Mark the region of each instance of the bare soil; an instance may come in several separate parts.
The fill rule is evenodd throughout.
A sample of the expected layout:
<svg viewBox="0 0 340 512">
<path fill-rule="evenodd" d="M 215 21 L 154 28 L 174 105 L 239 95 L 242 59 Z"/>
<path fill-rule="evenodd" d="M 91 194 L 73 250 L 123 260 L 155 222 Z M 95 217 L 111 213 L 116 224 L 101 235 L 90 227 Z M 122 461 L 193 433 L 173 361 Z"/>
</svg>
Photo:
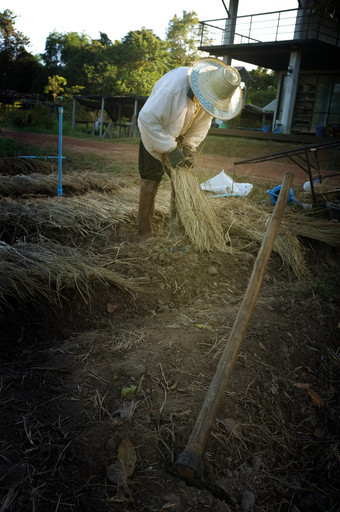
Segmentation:
<svg viewBox="0 0 340 512">
<path fill-rule="evenodd" d="M 99 284 L 90 305 L 75 293 L 58 307 L 12 302 L 12 308 L 4 307 L 0 313 L 1 327 L 0 506 L 0 511 L 75 512 L 159 512 L 163 511 L 184 512 L 335 512 L 340 510 L 339 389 L 340 364 L 339 341 L 339 251 L 321 243 L 304 240 L 310 275 L 298 280 L 274 252 L 271 256 L 253 316 L 202 457 L 204 473 L 200 481 L 186 482 L 174 471 L 175 462 L 186 446 L 233 325 L 248 283 L 259 247 L 252 244 L 244 254 L 198 254 L 189 246 L 175 245 L 167 236 L 167 227 L 156 206 L 155 237 L 141 245 L 135 241 L 135 224 L 121 224 L 111 236 L 111 244 L 102 247 L 91 241 L 91 249 L 119 256 L 118 269 L 128 278 L 145 278 L 145 291 L 133 293 Z M 136 163 L 138 147 L 64 137 L 63 144 L 67 152 L 99 152 L 112 162 Z M 238 173 L 257 183 L 270 180 L 280 184 L 286 164 L 272 162 L 250 167 L 240 166 Z M 228 170 L 236 158 L 202 155 L 203 164 L 207 169 Z M 36 145 L 56 145 L 56 137 L 21 133 L 14 136 L 19 140 Z M 307 179 L 304 172 L 295 167 L 295 184 L 300 185 Z M 12 137 L 13 133 L 3 132 L 4 136 Z"/>
</svg>

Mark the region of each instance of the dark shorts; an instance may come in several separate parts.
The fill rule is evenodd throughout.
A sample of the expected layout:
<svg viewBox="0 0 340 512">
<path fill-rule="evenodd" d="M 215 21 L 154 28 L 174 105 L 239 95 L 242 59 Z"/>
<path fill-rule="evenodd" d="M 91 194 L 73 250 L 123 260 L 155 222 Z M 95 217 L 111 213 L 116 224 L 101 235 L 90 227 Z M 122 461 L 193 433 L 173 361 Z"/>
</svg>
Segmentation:
<svg viewBox="0 0 340 512">
<path fill-rule="evenodd" d="M 155 181 L 160 182 L 164 173 L 163 164 L 158 160 L 151 155 L 146 149 L 140 140 L 139 153 L 139 161 L 138 159 L 139 172 L 142 179 Z"/>
</svg>

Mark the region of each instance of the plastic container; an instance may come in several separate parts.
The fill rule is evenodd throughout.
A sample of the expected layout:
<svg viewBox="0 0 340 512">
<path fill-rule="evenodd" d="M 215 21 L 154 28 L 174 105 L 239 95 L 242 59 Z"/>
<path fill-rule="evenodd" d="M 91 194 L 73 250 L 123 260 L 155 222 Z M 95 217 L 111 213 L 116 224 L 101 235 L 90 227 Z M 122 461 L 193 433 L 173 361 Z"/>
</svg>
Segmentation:
<svg viewBox="0 0 340 512">
<path fill-rule="evenodd" d="M 269 190 L 266 192 L 270 195 L 270 199 L 273 205 L 274 204 L 275 205 L 281 189 L 282 185 L 278 185 L 271 190 Z M 298 200 L 294 198 L 294 193 L 292 188 L 290 188 L 289 197 L 288 195 L 287 204 L 288 204 L 293 201 L 295 202 L 299 202 Z"/>
<path fill-rule="evenodd" d="M 303 186 L 303 188 L 306 193 L 310 193 L 311 191 L 311 185 L 310 181 L 306 181 Z M 321 180 L 317 179 L 313 181 L 313 186 L 317 185 L 321 182 L 319 181 Z"/>
<path fill-rule="evenodd" d="M 316 135 L 317 137 L 321 137 L 323 136 L 325 131 L 325 127 L 323 126 L 316 126 Z"/>
<path fill-rule="evenodd" d="M 265 133 L 271 132 L 270 131 L 270 127 L 271 129 L 270 125 L 263 125 L 262 131 Z"/>
</svg>

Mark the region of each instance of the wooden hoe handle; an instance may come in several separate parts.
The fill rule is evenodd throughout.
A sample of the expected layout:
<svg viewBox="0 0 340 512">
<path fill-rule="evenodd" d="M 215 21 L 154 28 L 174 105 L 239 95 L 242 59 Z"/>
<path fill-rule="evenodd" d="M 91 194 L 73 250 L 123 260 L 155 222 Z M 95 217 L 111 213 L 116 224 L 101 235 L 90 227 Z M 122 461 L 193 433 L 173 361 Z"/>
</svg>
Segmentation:
<svg viewBox="0 0 340 512">
<path fill-rule="evenodd" d="M 201 478 L 203 467 L 201 457 L 205 450 L 209 434 L 215 420 L 217 412 L 241 348 L 260 290 L 266 268 L 283 215 L 285 206 L 288 198 L 294 174 L 289 171 L 285 173 L 279 195 L 265 234 L 244 296 L 227 343 L 218 363 L 217 369 L 205 398 L 204 402 L 196 420 L 194 427 L 184 452 L 180 454 L 175 464 L 176 470 L 182 478 L 187 479 Z"/>
</svg>

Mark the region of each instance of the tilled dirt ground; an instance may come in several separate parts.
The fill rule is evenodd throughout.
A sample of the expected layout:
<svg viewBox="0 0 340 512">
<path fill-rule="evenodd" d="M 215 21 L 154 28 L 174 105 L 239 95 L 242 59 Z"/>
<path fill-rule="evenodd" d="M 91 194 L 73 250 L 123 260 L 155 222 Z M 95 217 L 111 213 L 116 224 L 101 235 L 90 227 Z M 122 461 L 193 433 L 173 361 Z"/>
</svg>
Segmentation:
<svg viewBox="0 0 340 512">
<path fill-rule="evenodd" d="M 97 291 L 89 305 L 76 293 L 60 306 L 11 303 L 12 308 L 2 307 L 1 406 L 1 457 L 0 461 L 1 511 L 97 511 L 162 511 L 323 512 L 340 510 L 339 391 L 340 360 L 339 347 L 339 254 L 337 250 L 318 242 L 305 241 L 305 254 L 311 274 L 298 280 L 274 252 L 271 257 L 253 316 L 202 457 L 204 472 L 202 481 L 184 482 L 174 471 L 175 462 L 186 446 L 233 325 L 250 277 L 259 246 L 252 244 L 241 254 L 198 253 L 189 245 L 174 244 L 167 237 L 166 217 L 156 206 L 155 237 L 142 245 L 135 242 L 135 218 L 118 226 L 105 248 L 94 237 L 91 248 L 117 259 L 117 269 L 129 279 L 143 278 L 146 290 L 131 293 L 113 286 L 96 285 Z M 128 162 L 137 159 L 137 146 L 85 142 L 86 151 L 107 151 L 107 158 Z M 217 157 L 203 157 L 204 166 L 220 169 L 227 165 Z M 271 164 L 272 179 L 282 178 L 282 164 Z M 46 138 L 31 136 L 32 143 L 46 144 Z M 258 173 L 268 180 L 269 169 L 262 167 Z M 64 146 L 75 144 L 76 139 L 64 137 Z M 296 170 L 297 179 L 304 183 L 305 175 Z"/>
</svg>

